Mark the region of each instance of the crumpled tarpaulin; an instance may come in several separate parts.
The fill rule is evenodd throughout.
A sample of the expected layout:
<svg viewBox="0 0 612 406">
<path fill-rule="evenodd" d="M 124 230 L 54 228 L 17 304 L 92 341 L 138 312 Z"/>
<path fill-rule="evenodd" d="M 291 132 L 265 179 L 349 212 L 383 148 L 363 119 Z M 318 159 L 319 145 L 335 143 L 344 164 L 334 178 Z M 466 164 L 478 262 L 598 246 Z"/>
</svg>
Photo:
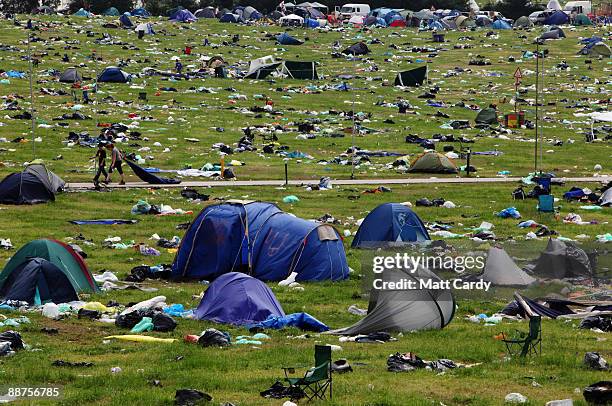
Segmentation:
<svg viewBox="0 0 612 406">
<path fill-rule="evenodd" d="M 319 332 L 328 331 L 329 327 L 312 316 L 307 313 L 302 312 L 300 313 L 295 313 L 284 316 L 278 316 L 270 315 L 266 320 L 249 326 L 249 328 L 257 327 L 264 328 L 281 329 L 287 327 L 296 327 L 302 330 Z"/>
<path fill-rule="evenodd" d="M 182 182 L 176 179 L 165 178 L 159 177 L 147 171 L 143 168 L 137 165 L 137 164 L 126 159 L 126 161 L 130 167 L 139 178 L 145 182 L 152 184 L 177 184 Z"/>
</svg>

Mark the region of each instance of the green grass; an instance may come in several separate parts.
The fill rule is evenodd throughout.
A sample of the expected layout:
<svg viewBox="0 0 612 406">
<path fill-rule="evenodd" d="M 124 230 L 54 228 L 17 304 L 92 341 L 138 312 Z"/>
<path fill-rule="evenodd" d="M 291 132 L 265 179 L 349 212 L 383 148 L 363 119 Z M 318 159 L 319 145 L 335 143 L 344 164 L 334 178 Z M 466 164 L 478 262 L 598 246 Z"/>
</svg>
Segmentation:
<svg viewBox="0 0 612 406">
<path fill-rule="evenodd" d="M 468 314 L 500 311 L 512 292 L 500 291 L 485 299 L 461 299 L 454 321 L 445 330 L 406 333 L 395 342 L 378 345 L 339 343 L 336 337 L 314 335 L 304 340 L 287 338 L 302 333 L 293 329 L 269 332 L 273 339 L 256 349 L 250 346 L 212 349 L 182 342 L 182 337 L 215 326 L 238 336 L 247 330 L 182 319 L 174 332 L 153 334 L 180 340 L 170 345 L 101 342 L 106 335 L 127 333 L 117 327 L 74 317 L 56 322 L 28 312 L 33 323 L 17 328 L 32 349 L 0 360 L 0 385 L 62 385 L 66 392 L 61 404 L 144 405 L 170 404 L 177 388 L 196 388 L 212 394 L 215 403 L 278 405 L 282 401 L 261 399 L 258 393 L 283 375 L 280 366 L 311 363 L 314 343 L 341 344 L 343 352 L 333 354 L 356 364 L 354 373 L 334 377 L 334 405 L 500 405 L 508 392 L 521 392 L 537 405 L 553 399 L 573 398 L 576 404 L 585 404 L 576 389 L 607 378 L 607 373 L 589 371 L 580 365 L 585 351 L 597 351 L 610 360 L 610 346 L 599 334 L 577 329 L 577 322 L 544 320 L 543 357 L 505 362 L 503 346 L 492 338 L 497 332 L 528 328 L 525 323 L 504 322 L 498 327 L 477 326 L 463 319 Z M 351 144 L 350 137 L 299 140 L 293 123 L 312 117 L 304 111 L 350 110 L 354 99 L 358 110 L 372 114 L 372 121 L 363 125 L 378 131 L 356 138 L 361 148 L 382 149 L 416 155 L 421 148 L 404 142 L 405 135 L 449 134 L 438 127 L 447 120 L 433 117 L 438 109 L 425 106 L 420 90 L 404 91 L 360 78 L 349 82 L 359 90 L 349 93 L 326 90 L 316 94 L 287 93 L 275 90 L 341 82 L 334 78 L 313 83 L 280 79 L 274 82 L 211 79 L 172 83 L 156 78 L 136 78 L 133 84 L 147 88 L 151 110 L 143 110 L 136 100 L 140 89 L 122 85 L 103 85 L 96 105 L 86 105 L 82 111 L 94 119 L 37 131 L 36 155 L 67 181 L 88 181 L 92 176 L 87 163 L 92 150 L 63 144 L 69 131 L 97 133 L 96 122 L 129 122 L 128 113 L 154 116 L 157 121 L 141 121 L 139 131 L 150 140 L 137 143 L 151 147 L 149 165 L 168 169 L 219 161 L 219 154 L 209 148 L 214 142 L 236 143 L 243 126 L 278 122 L 292 130 L 279 136 L 280 144 L 314 155 L 314 160 L 290 161 L 291 178 L 349 177 L 350 167 L 316 163 L 343 153 Z M 48 52 L 37 69 L 35 105 L 39 116 L 46 121 L 70 111 L 70 96 L 39 96 L 39 87 L 70 90 L 42 73 L 84 62 L 83 74 L 89 76 L 120 59 L 150 59 L 151 63 L 132 63 L 125 69 L 132 74 L 153 63 L 163 70 L 174 67 L 170 58 L 187 44 L 194 45 L 194 56 L 182 58 L 184 65 L 195 64 L 199 56 L 221 54 L 231 64 L 272 53 L 288 59 L 319 60 L 321 72 L 329 77 L 340 73 L 382 77 L 392 82 L 395 72 L 417 66 L 408 62 L 420 58 L 430 60 L 430 80 L 442 88 L 437 98 L 450 105 L 460 101 L 485 106 L 513 93 L 512 76 L 517 64 L 506 60 L 534 47 L 530 42 L 541 30 L 501 32 L 498 39 L 485 38 L 486 30 L 447 34 L 449 41 L 436 59 L 408 51 L 413 46 L 429 46 L 429 33 L 379 28 L 369 35 L 350 30 L 344 33 L 294 30 L 291 34 L 310 37 L 305 46 L 278 51 L 273 41 L 263 41 L 264 33 L 280 33 L 279 27 L 226 25 L 207 21 L 180 26 L 156 20 L 156 30 L 168 32 L 139 42 L 132 32 L 102 29 L 100 20 L 44 17 L 45 30 L 37 33 L 41 38 L 62 37 L 79 49 L 63 49 L 68 44 L 34 42 L 35 53 Z M 569 225 L 554 217 L 537 215 L 534 200 L 514 202 L 510 196 L 515 184 L 475 185 L 397 185 L 387 194 L 362 194 L 366 187 L 343 187 L 324 192 L 308 192 L 301 188 L 213 188 L 203 191 L 215 199 L 241 198 L 275 202 L 284 210 L 309 219 L 330 213 L 342 222 L 337 228 L 357 231 L 355 221 L 381 203 L 441 197 L 456 203 L 457 209 L 417 208 L 423 221 L 453 221 L 453 232 L 464 233 L 486 220 L 494 224 L 498 238 L 522 240 L 527 231 L 517 227 L 517 221 L 499 219 L 493 213 L 514 204 L 525 218 L 543 222 L 567 238 L 609 232 L 610 211 L 584 212 L 578 204 L 562 202 L 561 217 L 572 211 L 599 224 L 586 226 Z M 173 254 L 164 250 L 159 258 L 145 257 L 134 251 L 102 248 L 102 241 L 109 235 L 151 244 L 149 238 L 154 232 L 165 238 L 183 234 L 174 227 L 194 216 L 132 216 L 129 208 L 140 198 L 198 212 L 204 205 L 183 200 L 177 190 L 132 189 L 107 193 L 81 192 L 60 194 L 55 203 L 35 206 L 0 206 L 0 238 L 10 238 L 17 248 L 35 238 L 51 237 L 66 241 L 81 233 L 96 244 L 84 247 L 91 271 L 112 270 L 122 279 L 134 266 L 173 262 Z M 568 39 L 546 44 L 551 53 L 545 64 L 550 68 L 565 59 L 573 70 L 548 72 L 546 101 L 558 101 L 545 109 L 545 138 L 577 141 L 560 147 L 544 146 L 544 168 L 566 176 L 591 175 L 596 162 L 609 174 L 610 144 L 584 144 L 581 132 L 588 130 L 588 123 L 568 124 L 562 120 L 577 120 L 561 99 L 582 100 L 591 107 L 604 96 L 605 87 L 593 81 L 609 79 L 609 60 L 593 60 L 593 70 L 585 70 L 584 57 L 577 57 L 578 37 L 604 33 L 602 28 L 566 30 Z M 360 297 L 359 252 L 349 249 L 351 238 L 344 239 L 350 266 L 357 272 L 342 283 L 307 283 L 302 293 L 269 284 L 287 313 L 306 311 L 334 328 L 349 325 L 360 319 L 346 311 L 351 304 L 367 307 L 367 298 Z M 476 138 L 475 151 L 501 150 L 501 157 L 479 156 L 472 160 L 480 176 L 495 176 L 499 170 L 509 170 L 516 176 L 527 174 L 533 168 L 533 143 L 518 140 L 533 138 L 533 131 L 517 130 L 505 140 L 473 129 L 451 132 Z M 125 304 L 159 294 L 194 309 L 205 286 L 197 283 L 179 283 L 147 282 L 159 292 L 117 291 L 84 298 L 105 303 L 112 299 Z M 398 375 L 386 371 L 386 357 L 395 352 L 413 351 L 425 359 L 447 358 L 480 365 L 439 375 L 426 371 Z M 282 178 L 283 157 L 245 153 L 230 156 L 247 164 L 235 169 L 239 179 Z M 331 44 L 337 39 L 345 46 L 361 39 L 379 38 L 385 43 L 371 45 L 371 60 L 379 66 L 379 72 L 364 72 L 370 63 L 331 58 Z M 14 171 L 32 158 L 32 143 L 0 144 L 0 177 Z M 236 107 L 263 106 L 253 95 L 266 94 L 284 114 L 278 117 L 244 115 L 229 106 L 230 86 L 249 99 L 237 102 Z M 411 176 L 385 168 L 394 158 L 373 158 L 373 165 L 358 167 L 357 178 Z M 129 226 L 74 226 L 67 221 L 79 218 L 135 218 L 140 222 Z M 0 138 L 30 137 L 29 122 L 0 118 Z M 488 56 L 494 65 L 447 78 L 441 76 L 456 66 L 467 68 L 470 54 Z M 0 43 L 24 48 L 25 31 L 0 21 Z M 28 109 L 28 79 L 11 79 L 11 85 L 0 85 L 0 95 L 16 93 L 26 97 L 18 103 Z M 23 53 L 0 51 L 0 68 L 28 70 Z M 408 99 L 419 115 L 398 115 L 396 109 L 375 105 L 376 101 L 394 102 L 399 96 Z M 93 42 L 104 31 L 141 49 L 136 52 Z M 322 128 L 337 132 L 353 124 L 336 116 L 319 116 Z M 243 47 L 227 46 L 211 49 L 200 46 L 205 36 L 218 45 L 236 33 L 240 33 Z M 91 369 L 69 369 L 50 366 L 55 359 L 95 362 Z M 473 119 L 477 112 L 452 106 L 442 110 L 455 119 Z M 135 103 L 122 107 L 100 101 L 108 95 Z M 189 87 L 215 88 L 216 94 L 188 93 Z M 43 326 L 59 328 L 59 336 L 47 336 L 39 331 Z M 95 64 L 86 58 L 94 48 L 105 61 Z M 296 194 L 301 201 L 292 205 L 282 203 L 282 196 Z M 174 86 L 180 91 L 153 93 L 161 86 Z M 58 61 L 65 51 L 74 59 L 69 65 Z M 474 45 L 470 50 L 451 49 L 459 42 Z M 160 379 L 164 387 L 148 387 L 149 379 Z M 15 251 L 0 251 L 0 265 Z M 533 61 L 523 61 L 522 71 L 533 69 Z M 482 76 L 488 70 L 503 73 L 501 77 Z M 525 76 L 524 86 L 533 85 L 533 75 Z M 163 109 L 173 98 L 180 107 Z M 509 104 L 499 104 L 503 113 L 513 110 Z M 185 136 L 201 139 L 196 145 L 186 141 Z M 109 371 L 119 365 L 124 372 L 114 375 Z M 474 40 L 460 41 L 458 37 L 470 35 Z M 533 108 L 526 107 L 528 118 L 533 118 Z M 396 125 L 382 123 L 390 116 Z M 213 130 L 223 125 L 225 133 Z M 532 89 L 524 97 L 534 98 Z M 87 38 L 86 30 L 97 33 Z M 542 386 L 534 387 L 531 377 Z"/>
</svg>

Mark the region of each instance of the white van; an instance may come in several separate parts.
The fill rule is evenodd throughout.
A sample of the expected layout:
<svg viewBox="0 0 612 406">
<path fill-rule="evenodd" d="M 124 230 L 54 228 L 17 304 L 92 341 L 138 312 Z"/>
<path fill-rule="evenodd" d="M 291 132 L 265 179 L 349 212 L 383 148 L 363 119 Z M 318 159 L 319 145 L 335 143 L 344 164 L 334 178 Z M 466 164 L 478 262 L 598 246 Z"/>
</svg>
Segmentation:
<svg viewBox="0 0 612 406">
<path fill-rule="evenodd" d="M 564 13 L 569 15 L 575 10 L 577 14 L 584 14 L 589 15 L 592 11 L 592 5 L 591 1 L 571 1 L 566 3 L 563 9 Z"/>
<path fill-rule="evenodd" d="M 368 4 L 357 4 L 349 3 L 343 5 L 340 9 L 336 8 L 336 18 L 343 20 L 347 20 L 354 16 L 360 16 L 367 17 L 370 12 L 371 8 Z"/>
</svg>

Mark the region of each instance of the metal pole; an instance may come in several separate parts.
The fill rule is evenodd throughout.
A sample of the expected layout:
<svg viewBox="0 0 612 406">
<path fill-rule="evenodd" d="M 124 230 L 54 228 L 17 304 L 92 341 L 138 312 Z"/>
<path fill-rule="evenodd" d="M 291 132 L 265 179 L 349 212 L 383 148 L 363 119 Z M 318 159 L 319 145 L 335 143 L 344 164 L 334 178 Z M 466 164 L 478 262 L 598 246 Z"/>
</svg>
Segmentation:
<svg viewBox="0 0 612 406">
<path fill-rule="evenodd" d="M 288 163 L 286 162 L 284 163 L 285 175 L 285 186 L 288 186 Z"/>
<path fill-rule="evenodd" d="M 29 72 L 29 77 L 30 99 L 31 130 L 32 144 L 32 158 L 34 159 L 36 158 L 35 137 L 35 118 L 33 88 L 33 64 L 32 59 L 30 31 L 28 29 L 28 35 L 27 42 L 28 50 Z"/>
<path fill-rule="evenodd" d="M 535 118 L 535 139 L 534 162 L 534 172 L 537 172 L 538 168 L 538 142 L 539 120 L 539 106 L 538 108 L 539 102 L 539 40 L 536 44 L 536 84 L 535 82 L 536 88 L 536 95 Z"/>
<path fill-rule="evenodd" d="M 468 178 L 470 175 L 470 166 L 471 150 L 469 147 L 467 150 L 467 164 L 466 168 L 467 176 Z"/>
<path fill-rule="evenodd" d="M 545 57 L 544 54 L 544 50 L 542 50 L 541 74 L 541 78 L 542 100 L 542 106 L 544 110 L 545 103 L 544 82 L 545 72 L 544 61 Z M 543 159 L 543 146 L 544 138 L 543 140 L 544 130 L 543 125 L 540 128 L 540 134 L 541 136 L 539 141 L 540 151 L 540 156 L 539 160 L 540 172 L 542 171 Z"/>
<path fill-rule="evenodd" d="M 352 115 L 353 123 L 351 139 L 352 148 L 351 159 L 351 179 L 354 179 L 354 169 L 355 161 L 354 163 L 355 155 L 355 141 L 354 141 L 356 126 L 356 122 L 355 101 L 355 95 L 353 95 L 352 102 Z"/>
</svg>

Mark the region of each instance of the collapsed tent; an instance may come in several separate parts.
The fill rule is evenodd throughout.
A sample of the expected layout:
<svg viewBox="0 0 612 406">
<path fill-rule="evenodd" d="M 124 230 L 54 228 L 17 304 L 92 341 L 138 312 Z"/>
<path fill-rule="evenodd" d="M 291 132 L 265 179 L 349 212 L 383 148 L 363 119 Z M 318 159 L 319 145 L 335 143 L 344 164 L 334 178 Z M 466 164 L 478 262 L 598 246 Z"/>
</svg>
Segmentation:
<svg viewBox="0 0 612 406">
<path fill-rule="evenodd" d="M 194 313 L 196 319 L 236 325 L 246 325 L 264 321 L 270 316 L 284 317 L 285 313 L 270 288 L 264 283 L 259 280 L 245 274 L 236 272 L 231 272 L 217 278 L 211 283 Z"/>
<path fill-rule="evenodd" d="M 332 226 L 304 220 L 283 212 L 274 204 L 262 202 L 230 202 L 205 207 L 191 224 L 182 241 L 172 266 L 172 278 L 201 279 L 211 280 L 223 274 L 242 270 L 261 280 L 283 280 L 294 272 L 298 281 L 342 280 L 348 278 L 348 266 L 344 249 L 340 235 Z"/>
<path fill-rule="evenodd" d="M 282 33 L 276 37 L 277 41 L 280 45 L 302 45 L 304 41 L 301 41 L 291 36 L 285 32 Z"/>
<path fill-rule="evenodd" d="M 183 9 L 176 11 L 169 19 L 170 21 L 177 22 L 184 22 L 188 23 L 190 22 L 194 22 L 198 20 L 198 18 L 192 14 L 189 10 L 185 9 Z"/>
<path fill-rule="evenodd" d="M 489 249 L 483 273 L 480 275 L 480 279 L 490 282 L 495 286 L 528 286 L 537 280 L 532 277 L 518 267 L 503 248 L 493 247 Z"/>
<path fill-rule="evenodd" d="M 342 51 L 343 54 L 350 55 L 365 55 L 371 52 L 367 46 L 364 42 L 358 42 L 348 47 L 348 48 Z"/>
<path fill-rule="evenodd" d="M 392 242 L 419 242 L 431 239 L 421 219 L 408 206 L 398 203 L 385 203 L 377 207 L 368 214 L 359 227 L 351 246 L 353 248 L 368 248 L 385 246 Z"/>
<path fill-rule="evenodd" d="M 174 179 L 159 177 L 154 174 L 147 171 L 143 168 L 126 158 L 127 163 L 134 172 L 141 180 L 150 184 L 178 184 L 182 182 L 178 179 Z"/>
<path fill-rule="evenodd" d="M 270 75 L 272 72 L 276 71 L 281 64 L 281 62 L 276 62 L 274 56 L 265 56 L 251 61 L 249 66 L 249 70 L 245 76 L 246 78 L 255 79 L 263 79 Z"/>
<path fill-rule="evenodd" d="M 145 35 L 150 35 L 155 34 L 153 27 L 151 23 L 140 23 L 135 29 L 136 32 L 141 32 Z"/>
<path fill-rule="evenodd" d="M 243 13 L 243 18 L 246 20 L 258 20 L 262 18 L 263 17 L 261 13 L 253 7 L 252 6 L 248 6 L 244 8 Z"/>
<path fill-rule="evenodd" d="M 532 268 L 535 275 L 539 277 L 555 278 L 556 279 L 576 277 L 588 277 L 592 275 L 592 271 L 590 261 L 586 252 L 570 242 L 566 242 L 551 238 L 548 242 L 546 249 L 542 252 Z"/>
<path fill-rule="evenodd" d="M 350 335 L 367 334 L 377 332 L 406 332 L 429 329 L 440 329 L 448 325 L 454 316 L 455 308 L 455 301 L 450 289 L 406 289 L 402 290 L 378 289 L 373 288 L 370 293 L 370 298 L 367 315 L 360 321 L 349 327 L 332 331 L 333 334 Z M 389 270 L 384 271 L 381 279 L 386 282 L 399 282 L 403 280 L 410 280 L 418 286 L 425 286 L 427 283 L 441 281 L 434 273 L 421 267 L 414 271 L 405 269 Z"/>
<path fill-rule="evenodd" d="M 556 12 L 547 17 L 543 22 L 544 25 L 562 25 L 568 23 L 569 19 L 568 15 L 567 15 L 562 11 L 556 11 Z"/>
<path fill-rule="evenodd" d="M 315 62 L 295 61 L 285 61 L 282 65 L 281 72 L 291 78 L 296 79 L 318 80 L 318 75 Z"/>
<path fill-rule="evenodd" d="M 595 57 L 600 57 L 598 56 L 606 57 L 610 57 L 612 54 L 610 47 L 602 41 L 591 41 L 586 43 L 586 44 L 580 52 L 580 54 Z"/>
<path fill-rule="evenodd" d="M 9 174 L 0 184 L 0 203 L 5 204 L 37 204 L 55 200 L 55 194 L 63 190 L 65 182 L 51 171 L 47 170 L 45 166 L 40 164 L 33 164 L 26 167 L 22 172 Z"/>
<path fill-rule="evenodd" d="M 480 111 L 477 115 L 475 119 L 476 124 L 487 124 L 489 125 L 498 123 L 497 122 L 497 111 L 493 108 L 485 108 Z"/>
<path fill-rule="evenodd" d="M 32 241 L 20 248 L 5 266 L 0 276 L 0 298 L 7 300 L 24 300 L 31 304 L 38 304 L 50 301 L 57 303 L 78 299 L 77 292 L 96 292 L 100 290 L 81 256 L 69 246 L 61 242 L 47 239 L 41 239 Z"/>
<path fill-rule="evenodd" d="M 59 77 L 59 82 L 66 83 L 73 83 L 80 82 L 83 80 L 81 75 L 75 67 L 74 67 L 66 69 Z"/>
<path fill-rule="evenodd" d="M 601 196 L 598 201 L 598 202 L 600 206 L 608 207 L 612 206 L 612 187 L 606 190 Z"/>
<path fill-rule="evenodd" d="M 122 26 L 126 28 L 131 28 L 134 26 L 129 17 L 130 16 L 129 13 L 125 13 L 120 16 L 119 20 Z"/>
<path fill-rule="evenodd" d="M 117 67 L 106 67 L 98 77 L 97 82 L 123 83 L 127 83 L 131 80 L 131 76 Z"/>
<path fill-rule="evenodd" d="M 423 66 L 418 68 L 406 71 L 400 72 L 397 75 L 394 82 L 395 86 L 406 86 L 415 87 L 423 85 L 424 82 L 427 76 L 427 66 Z"/>
<path fill-rule="evenodd" d="M 418 156 L 411 164 L 408 172 L 437 173 L 458 173 L 458 170 L 455 164 L 451 159 L 444 155 L 431 150 L 430 152 L 426 152 Z"/>
</svg>

